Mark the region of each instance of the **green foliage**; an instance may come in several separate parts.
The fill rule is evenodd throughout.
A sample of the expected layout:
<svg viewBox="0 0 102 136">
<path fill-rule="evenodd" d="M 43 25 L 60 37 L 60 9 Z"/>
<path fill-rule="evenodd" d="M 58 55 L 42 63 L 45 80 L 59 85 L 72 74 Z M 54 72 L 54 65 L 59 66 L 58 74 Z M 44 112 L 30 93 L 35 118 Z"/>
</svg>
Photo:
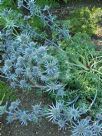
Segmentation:
<svg viewBox="0 0 102 136">
<path fill-rule="evenodd" d="M 16 10 L 8 9 L 10 10 L 7 9 L 3 10 L 3 13 L 1 9 L 0 11 L 0 26 L 1 28 L 6 27 L 10 28 L 13 27 L 17 28 L 17 25 L 23 23 L 23 19 L 21 19 L 21 15 L 18 10 Z M 19 17 L 19 21 L 18 19 Z M 18 17 L 18 18 L 17 19 L 17 17 Z"/>
<path fill-rule="evenodd" d="M 7 84 L 2 81 L 0 81 L 0 106 L 2 103 L 6 103 L 8 101 L 12 101 L 16 99 L 16 97 L 14 89 L 10 88 Z"/>
<path fill-rule="evenodd" d="M 70 71 L 69 58 L 67 53 L 65 53 L 67 52 L 62 49 L 63 44 L 61 41 L 60 45 L 61 43 L 61 48 L 57 47 L 59 48 L 54 47 L 56 48 L 50 47 L 51 53 L 52 54 L 55 56 L 55 59 L 56 57 L 59 63 L 60 74 L 59 77 L 59 81 L 63 82 L 65 84 L 69 81 L 71 77 L 70 78 L 71 74 L 70 76 Z"/>
<path fill-rule="evenodd" d="M 87 8 L 89 7 L 85 7 L 83 8 L 74 10 L 71 14 L 69 18 L 70 19 L 69 22 L 70 26 L 68 27 L 70 27 L 70 31 L 74 33 L 79 32 L 83 32 L 89 34 L 91 37 L 91 35 L 96 33 L 97 29 L 97 23 L 99 22 L 100 18 L 101 14 L 102 16 L 102 12 L 101 8 L 95 8 L 95 7 L 91 9 Z M 65 23 L 66 24 L 68 20 L 67 20 L 63 22 Z"/>
<path fill-rule="evenodd" d="M 64 49 L 62 50 L 66 50 L 70 48 L 68 47 L 72 48 L 71 54 L 73 50 L 74 53 L 76 53 L 76 48 L 79 54 L 80 53 L 80 49 L 83 50 L 84 53 L 84 49 L 91 48 L 89 49 L 93 49 L 95 46 L 95 45 L 92 41 L 88 34 L 87 33 L 83 33 L 79 32 L 77 33 L 69 39 L 68 39 L 66 43 L 65 41 L 60 43 L 59 42 L 60 46 Z"/>
<path fill-rule="evenodd" d="M 0 9 L 7 8 L 13 8 L 13 9 L 17 8 L 16 4 L 17 0 L 1 0 L 1 3 L 4 3 L 0 5 Z"/>
<path fill-rule="evenodd" d="M 33 17 L 29 20 L 29 24 L 33 27 L 40 31 L 42 31 L 44 29 L 44 25 L 42 21 L 40 21 L 42 20 L 37 17 Z"/>
<path fill-rule="evenodd" d="M 101 102 L 102 95 L 101 90 L 102 92 L 102 86 L 101 82 L 102 74 L 101 75 L 102 70 L 101 63 L 102 65 L 101 59 L 102 53 L 101 49 L 100 51 L 96 51 L 95 45 L 92 43 L 91 38 L 86 34 L 82 33 L 78 33 L 76 34 L 66 42 L 60 43 L 60 45 L 66 52 L 68 56 L 67 59 L 69 60 L 70 74 L 70 79 L 67 83 L 66 90 L 67 98 L 65 98 L 70 100 L 78 96 L 80 96 L 80 99 L 77 104 L 79 105 L 82 103 L 86 103 L 84 104 L 90 105 L 96 93 L 96 90 L 98 90 L 98 94 L 96 103 L 95 104 L 95 108 L 93 108 L 93 113 L 94 113 L 101 108 L 102 100 Z M 98 106 L 99 104 L 99 108 Z"/>
</svg>

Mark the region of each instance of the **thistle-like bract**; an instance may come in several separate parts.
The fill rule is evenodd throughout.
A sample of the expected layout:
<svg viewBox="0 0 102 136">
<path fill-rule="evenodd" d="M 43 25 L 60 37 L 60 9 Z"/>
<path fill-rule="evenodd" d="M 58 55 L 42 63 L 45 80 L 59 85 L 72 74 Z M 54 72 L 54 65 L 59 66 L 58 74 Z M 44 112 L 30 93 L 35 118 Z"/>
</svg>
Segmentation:
<svg viewBox="0 0 102 136">
<path fill-rule="evenodd" d="M 87 119 L 83 119 L 79 121 L 76 123 L 75 122 L 73 128 L 72 132 L 72 136 L 93 136 L 92 127 L 90 124 L 90 120 L 86 118 Z"/>
</svg>

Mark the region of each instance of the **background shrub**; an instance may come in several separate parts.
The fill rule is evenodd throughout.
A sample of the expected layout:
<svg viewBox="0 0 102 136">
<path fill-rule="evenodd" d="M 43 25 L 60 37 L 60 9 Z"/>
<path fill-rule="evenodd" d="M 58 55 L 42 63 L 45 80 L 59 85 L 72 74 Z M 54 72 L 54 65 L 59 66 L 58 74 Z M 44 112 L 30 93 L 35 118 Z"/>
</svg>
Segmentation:
<svg viewBox="0 0 102 136">
<path fill-rule="evenodd" d="M 78 32 L 82 32 L 83 34 L 83 32 L 89 34 L 90 36 L 96 33 L 97 29 L 97 24 L 100 20 L 100 17 L 102 14 L 101 8 L 95 8 L 95 7 L 91 9 L 92 8 L 85 7 L 83 8 L 74 10 L 71 14 L 69 18 L 68 24 L 70 28 L 70 31 L 74 33 Z M 64 23 L 67 24 L 67 20 L 65 20 Z"/>
</svg>

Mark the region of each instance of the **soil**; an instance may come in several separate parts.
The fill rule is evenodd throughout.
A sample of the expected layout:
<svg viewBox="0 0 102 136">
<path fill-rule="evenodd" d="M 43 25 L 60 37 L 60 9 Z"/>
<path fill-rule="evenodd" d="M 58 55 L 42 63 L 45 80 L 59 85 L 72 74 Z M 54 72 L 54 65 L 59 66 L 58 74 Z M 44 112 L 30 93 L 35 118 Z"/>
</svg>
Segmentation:
<svg viewBox="0 0 102 136">
<path fill-rule="evenodd" d="M 18 123 L 20 122 L 14 122 L 11 124 L 6 124 L 5 117 L 3 117 L 0 124 L 1 126 L 1 132 L 0 136 L 56 136 L 70 136 L 71 134 L 70 130 L 68 129 L 64 130 L 66 131 L 60 130 L 59 130 L 57 125 L 52 124 L 52 123 L 45 119 L 43 119 L 37 124 L 33 124 L 31 123 L 26 126 L 22 126 Z M 33 105 L 40 102 L 44 105 L 49 104 L 52 102 L 47 98 L 46 94 L 45 96 L 36 96 L 34 92 L 25 92 L 17 91 L 17 98 L 19 98 L 20 99 L 22 103 L 22 107 L 26 109 L 30 109 L 31 105 Z M 76 3 L 69 5 L 63 7 L 63 6 L 58 8 L 52 11 L 56 14 L 59 14 L 61 18 L 66 17 L 69 15 L 69 10 L 67 9 L 80 8 L 82 5 L 83 7 L 83 3 L 79 4 L 74 4 Z M 98 27 L 97 35 L 96 35 L 92 38 L 95 43 L 96 44 L 97 44 L 99 48 L 102 44 L 102 24 L 99 24 L 99 29 Z M 99 7 L 101 6 L 102 8 L 102 2 L 96 2 L 96 4 L 95 3 L 93 4 L 95 5 L 97 5 Z M 91 2 L 91 5 L 88 4 L 84 2 L 84 7 L 88 5 L 91 6 L 93 5 Z"/>
<path fill-rule="evenodd" d="M 52 123 L 47 122 L 45 119 L 41 121 L 42 122 L 36 125 L 32 124 L 30 124 L 25 127 L 24 125 L 24 127 L 18 124 L 17 122 L 12 124 L 13 125 L 7 125 L 9 126 L 2 127 L 2 134 L 0 135 L 5 136 L 70 136 L 70 132 L 68 131 L 59 131 L 57 127 L 57 126 L 52 125 Z"/>
<path fill-rule="evenodd" d="M 46 120 L 45 118 L 38 122 L 38 124 L 29 123 L 27 126 L 21 126 L 19 122 L 12 122 L 14 123 L 7 125 L 9 124 L 6 124 L 5 118 L 4 116 L 1 120 L 1 136 L 56 136 L 54 135 L 59 136 L 70 136 L 71 134 L 70 130 L 66 129 L 68 130 L 62 131 L 64 130 L 59 130 L 57 125 L 55 125 L 48 121 L 48 119 Z M 24 93 L 26 92 L 17 91 L 17 98 L 21 100 L 22 102 L 22 107 L 25 109 L 30 109 L 31 105 L 34 105 L 39 103 L 40 101 L 42 104 L 43 105 L 51 103 L 49 99 L 48 100 L 46 95 L 44 96 L 36 96 L 34 92 Z"/>
</svg>

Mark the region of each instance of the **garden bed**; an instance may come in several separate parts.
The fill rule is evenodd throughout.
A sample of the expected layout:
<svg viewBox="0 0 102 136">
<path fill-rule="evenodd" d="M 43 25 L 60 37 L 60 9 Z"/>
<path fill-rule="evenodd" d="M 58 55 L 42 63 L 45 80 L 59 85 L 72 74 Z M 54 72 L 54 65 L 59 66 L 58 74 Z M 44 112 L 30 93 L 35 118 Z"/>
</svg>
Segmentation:
<svg viewBox="0 0 102 136">
<path fill-rule="evenodd" d="M 7 121 L 5 120 L 6 116 L 6 114 L 0 119 L 1 123 L 1 135 L 4 136 L 56 136 L 70 136 L 71 134 L 71 127 L 69 126 L 65 129 L 60 130 L 57 124 L 50 123 L 52 122 L 46 117 L 45 119 L 45 117 L 38 121 L 38 123 L 33 124 L 35 123 L 29 122 L 26 127 L 22 125 L 17 121 L 15 121 L 10 124 L 7 124 Z M 16 89 L 15 94 L 17 100 L 18 98 L 21 102 L 21 109 L 30 110 L 31 110 L 31 105 L 41 104 L 43 108 L 44 107 L 48 107 L 47 108 L 53 103 L 55 104 L 55 96 L 49 96 L 49 94 L 45 92 L 43 93 L 40 92 L 36 93 L 35 88 L 31 90 L 27 92 L 28 91 L 21 91 L 24 89 Z M 57 9 L 51 9 L 52 13 L 58 16 L 59 19 L 62 20 L 66 19 L 69 15 L 70 17 L 70 12 L 76 9 L 84 6 L 85 7 L 87 6 L 92 7 L 92 6 L 97 4 L 97 7 L 102 7 L 101 4 L 102 3 L 93 3 L 90 5 L 86 3 L 77 4 L 73 3 L 74 4 L 73 6 L 69 4 L 68 6 L 64 6 Z M 79 79 L 75 81 L 77 82 L 73 82 L 73 80 L 69 81 L 68 84 L 64 83 L 66 91 L 67 92 L 68 91 L 67 89 L 71 90 L 72 96 L 69 96 L 65 97 L 65 101 L 67 98 L 68 100 L 75 99 L 77 97 L 73 95 L 73 92 L 77 93 L 79 88 L 79 87 L 83 89 L 84 87 L 83 88 L 84 84 L 88 86 L 84 89 L 89 89 L 92 91 L 90 88 L 91 88 L 91 85 L 90 80 L 92 79 L 88 79 L 86 83 L 85 82 L 82 78 L 82 81 Z M 79 97 L 75 100 L 77 101 L 87 100 L 87 104 L 94 107 L 93 108 L 92 112 L 93 113 L 89 112 L 89 116 L 94 116 L 91 118 L 95 118 L 95 112 L 96 114 L 95 107 L 96 109 L 98 105 L 93 106 L 93 101 L 96 101 L 95 95 L 97 95 L 94 92 L 90 92 L 93 94 L 89 94 L 88 98 L 87 95 L 88 92 L 86 91 L 87 92 L 83 92 L 84 98 L 82 98 L 82 100 Z M 98 46 L 95 51 L 97 52 L 97 50 L 101 51 L 102 39 L 102 27 L 101 23 L 99 23 L 99 26 L 96 34 L 91 36 L 92 41 Z M 85 67 L 85 71 L 90 71 L 90 70 L 91 65 L 94 65 L 93 61 L 93 59 L 91 63 L 90 59 L 90 55 L 89 58 L 88 63 L 83 60 L 81 60 L 85 63 L 86 69 Z M 69 53 L 69 56 L 73 54 L 74 53 L 70 54 L 71 49 L 72 51 L 71 47 L 68 48 L 66 43 L 63 43 L 61 47 Z M 56 46 L 55 49 L 50 50 L 48 50 L 50 53 L 50 55 L 55 55 L 56 52 Z M 63 58 L 60 57 L 59 59 L 60 63 L 62 63 L 64 58 L 64 61 L 67 62 L 67 59 L 63 57 L 65 57 L 66 56 L 62 56 Z M 76 43 L 76 39 L 75 34 L 72 33 L 72 35 L 74 35 L 72 40 Z M 77 71 L 74 76 L 78 76 L 78 72 L 80 73 L 80 67 L 78 67 L 78 71 Z M 88 37 L 89 41 L 89 44 L 94 46 L 93 43 L 90 43 L 90 39 Z M 63 65 L 62 68 L 65 68 L 64 70 L 66 71 L 66 67 L 67 66 Z M 63 40 L 63 36 L 60 38 L 62 38 L 60 43 L 60 45 Z M 12 100 L 10 100 L 8 104 L 8 109 L 11 101 Z M 88 114 L 86 112 L 86 115 L 82 115 L 81 119 L 82 118 Z M 94 54 L 95 52 L 94 51 L 91 57 L 94 57 Z M 73 63 L 75 61 L 70 59 L 72 59 L 73 58 L 69 58 Z M 5 79 L 1 78 L 0 79 L 3 81 L 5 81 Z M 73 42 L 69 41 L 67 42 L 71 43 L 73 45 Z M 98 104 L 102 102 L 99 99 Z M 97 77 L 96 77 L 95 82 L 96 84 L 97 80 Z M 43 86 L 43 82 L 40 81 L 42 86 Z M 54 53 L 50 52 L 53 50 L 55 51 Z M 78 55 L 78 53 L 76 53 L 74 57 Z M 84 77 L 83 71 L 82 71 L 83 79 Z M 97 59 L 97 57 L 96 53 L 95 56 L 96 58 L 94 59 Z M 72 72 L 74 73 L 75 72 L 72 68 Z M 84 39 L 85 40 L 84 38 L 83 43 L 84 45 L 85 43 Z M 82 46 L 82 50 L 79 51 L 83 51 L 84 46 L 83 48 Z M 80 46 L 82 43 L 80 42 L 79 42 Z M 83 85 L 82 87 L 81 84 L 82 82 L 83 84 Z M 62 80 L 62 79 L 59 79 L 59 81 Z M 72 106 L 73 104 L 74 103 L 70 104 Z M 56 37 L 56 33 L 54 33 L 55 35 Z M 80 34 L 79 32 L 79 36 L 80 38 Z M 76 47 L 76 51 L 78 51 L 77 49 Z M 101 56 L 100 54 L 99 58 Z M 96 76 L 97 76 L 97 75 L 95 72 Z M 91 82 L 94 83 L 94 81 Z M 75 98 L 71 98 L 74 97 L 76 97 Z M 15 29 L 14 30 L 16 33 Z M 87 40 L 87 35 L 86 38 Z M 64 79 L 62 76 L 63 79 L 64 81 Z M 79 83 L 80 80 L 80 85 Z M 93 95 L 94 93 L 94 97 Z"/>
<path fill-rule="evenodd" d="M 71 131 L 67 129 L 66 131 L 60 130 L 59 129 L 57 125 L 54 125 L 46 119 L 45 118 L 41 120 L 36 124 L 30 123 L 26 126 L 21 126 L 19 122 L 14 122 L 11 124 L 7 125 L 7 122 L 5 122 L 5 116 L 2 120 L 1 118 L 1 130 L 2 128 L 1 135 L 4 136 L 29 136 L 27 135 L 32 136 L 56 136 L 54 135 L 59 136 L 70 136 Z M 29 109 L 31 106 L 32 105 L 40 103 L 38 102 L 40 101 L 43 105 L 47 105 L 51 103 L 50 100 L 46 99 L 49 97 L 47 96 L 36 96 L 33 91 L 31 93 L 27 93 L 19 91 L 17 93 L 17 98 L 19 98 L 22 102 L 22 107 L 27 108 L 25 109 Z"/>
</svg>

